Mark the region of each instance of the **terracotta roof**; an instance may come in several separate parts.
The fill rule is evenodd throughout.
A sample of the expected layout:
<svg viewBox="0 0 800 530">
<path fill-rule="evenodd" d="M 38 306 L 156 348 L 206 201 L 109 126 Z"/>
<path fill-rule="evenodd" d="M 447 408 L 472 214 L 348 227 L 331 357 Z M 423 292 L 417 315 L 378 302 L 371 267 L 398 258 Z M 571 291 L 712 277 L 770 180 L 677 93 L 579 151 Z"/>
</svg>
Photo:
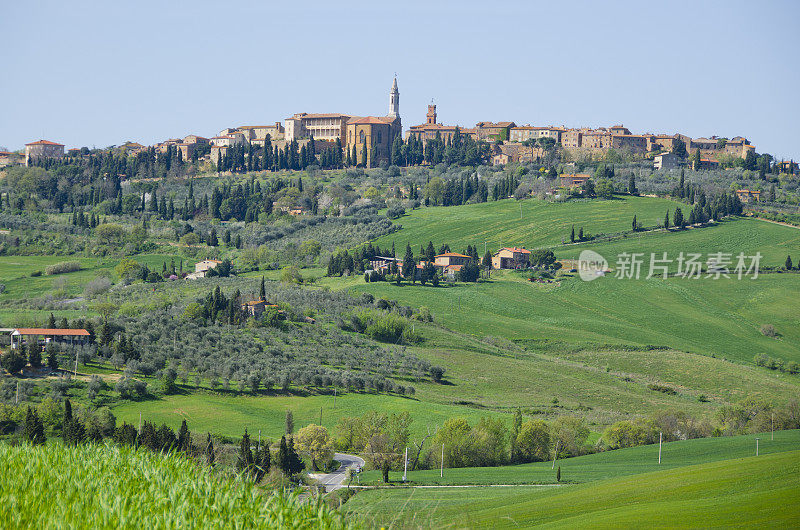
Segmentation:
<svg viewBox="0 0 800 530">
<path fill-rule="evenodd" d="M 380 117 L 370 116 L 354 119 L 348 120 L 348 125 L 351 124 L 389 124 L 395 120 L 395 118 L 387 117 Z"/>
<path fill-rule="evenodd" d="M 456 264 L 452 265 L 449 265 L 445 267 L 444 267 L 446 270 L 450 270 L 459 271 L 465 266 L 462 264 L 454 265 Z"/>
<path fill-rule="evenodd" d="M 504 248 L 500 250 L 506 250 L 517 253 L 530 254 L 530 251 L 527 250 L 523 248 L 513 247 L 504 247 Z"/>
<path fill-rule="evenodd" d="M 14 154 L 15 153 L 4 151 L 0 151 L 0 156 L 10 156 Z"/>
<path fill-rule="evenodd" d="M 469 258 L 471 257 L 463 254 L 451 252 L 447 252 L 447 253 L 440 254 L 435 256 L 436 257 L 462 257 Z"/>
<path fill-rule="evenodd" d="M 59 329 L 37 328 L 18 328 L 14 331 L 21 335 L 31 335 L 54 336 L 88 336 L 90 335 L 88 331 L 84 329 Z"/>
<path fill-rule="evenodd" d="M 26 146 L 29 145 L 46 145 L 59 146 L 63 147 L 65 145 L 45 140 L 40 140 L 38 141 L 25 144 Z"/>
</svg>

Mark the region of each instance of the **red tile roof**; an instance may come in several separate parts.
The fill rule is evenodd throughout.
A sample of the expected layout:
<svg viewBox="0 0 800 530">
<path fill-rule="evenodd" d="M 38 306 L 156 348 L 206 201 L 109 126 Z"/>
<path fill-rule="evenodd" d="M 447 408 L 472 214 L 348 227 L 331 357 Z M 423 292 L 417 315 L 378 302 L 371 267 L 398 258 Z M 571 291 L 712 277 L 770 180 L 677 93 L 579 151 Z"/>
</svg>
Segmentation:
<svg viewBox="0 0 800 530">
<path fill-rule="evenodd" d="M 388 124 L 392 122 L 396 118 L 384 117 L 379 117 L 369 116 L 365 117 L 356 119 L 352 119 L 347 122 L 349 126 L 349 124 Z"/>
<path fill-rule="evenodd" d="M 88 336 L 90 335 L 88 331 L 84 329 L 59 329 L 37 328 L 17 328 L 15 331 L 20 335 L 31 335 L 54 336 Z"/>
<path fill-rule="evenodd" d="M 462 257 L 469 258 L 471 257 L 463 254 L 451 252 L 447 252 L 447 253 L 440 254 L 435 256 L 436 257 Z"/>
<path fill-rule="evenodd" d="M 500 250 L 507 250 L 516 253 L 530 254 L 530 251 L 527 250 L 523 248 L 511 247 L 504 247 L 504 248 Z"/>
<path fill-rule="evenodd" d="M 40 140 L 38 141 L 25 144 L 26 146 L 29 145 L 46 145 L 59 146 L 63 147 L 65 145 L 45 140 Z"/>
</svg>

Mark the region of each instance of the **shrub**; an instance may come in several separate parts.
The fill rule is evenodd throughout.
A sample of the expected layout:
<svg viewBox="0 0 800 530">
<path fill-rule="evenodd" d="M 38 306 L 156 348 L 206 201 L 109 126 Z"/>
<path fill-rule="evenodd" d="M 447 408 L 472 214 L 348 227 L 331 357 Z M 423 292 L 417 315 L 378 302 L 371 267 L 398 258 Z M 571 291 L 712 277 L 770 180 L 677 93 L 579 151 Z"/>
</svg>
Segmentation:
<svg viewBox="0 0 800 530">
<path fill-rule="evenodd" d="M 42 271 L 37 270 L 30 273 L 30 276 L 33 277 L 38 277 L 42 275 Z"/>
<path fill-rule="evenodd" d="M 84 296 L 87 298 L 93 298 L 108 291 L 112 285 L 110 279 L 103 277 L 99 277 L 94 279 L 87 283 L 84 289 Z"/>
<path fill-rule="evenodd" d="M 677 395 L 677 391 L 673 388 L 669 386 L 664 385 L 652 383 L 647 385 L 650 390 L 661 392 L 670 395 Z"/>
<path fill-rule="evenodd" d="M 73 272 L 80 270 L 81 266 L 80 262 L 74 261 L 68 261 L 66 262 L 61 262 L 48 266 L 45 270 L 45 274 L 52 275 Z"/>
<path fill-rule="evenodd" d="M 777 334 L 773 325 L 771 324 L 765 324 L 761 326 L 761 330 L 760 330 L 763 335 L 769 337 L 775 337 Z"/>
</svg>

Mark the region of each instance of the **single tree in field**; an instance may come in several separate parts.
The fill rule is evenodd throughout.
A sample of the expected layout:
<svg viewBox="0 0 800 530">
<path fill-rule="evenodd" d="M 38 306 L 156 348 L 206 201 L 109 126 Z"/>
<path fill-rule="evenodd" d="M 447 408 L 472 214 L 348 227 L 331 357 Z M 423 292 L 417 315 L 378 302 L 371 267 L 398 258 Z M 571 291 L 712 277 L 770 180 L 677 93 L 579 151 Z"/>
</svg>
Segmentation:
<svg viewBox="0 0 800 530">
<path fill-rule="evenodd" d="M 41 350 L 39 345 L 35 343 L 30 349 L 28 357 L 29 362 L 32 368 L 40 368 L 42 365 Z"/>
<path fill-rule="evenodd" d="M 312 460 L 312 467 L 316 472 L 319 468 L 319 464 L 328 462 L 333 458 L 334 452 L 333 443 L 327 429 L 323 426 L 312 424 L 300 429 L 296 436 L 298 450 L 302 453 L 306 453 Z"/>
<path fill-rule="evenodd" d="M 264 276 L 262 276 L 260 286 L 260 300 L 266 300 L 265 280 Z"/>
<path fill-rule="evenodd" d="M 573 243 L 575 242 L 575 229 L 573 224 L 572 226 L 570 238 L 570 242 Z"/>
<path fill-rule="evenodd" d="M 177 450 L 186 453 L 190 452 L 191 446 L 191 434 L 189 430 L 185 418 L 181 425 L 178 433 L 177 442 Z"/>
<path fill-rule="evenodd" d="M 579 241 L 583 241 L 584 239 L 584 235 L 583 228 L 581 227 L 579 228 L 578 239 Z"/>
<path fill-rule="evenodd" d="M 556 478 L 558 483 L 559 482 L 561 481 L 561 473 L 560 464 L 557 469 Z"/>
<path fill-rule="evenodd" d="M 47 361 L 47 366 L 52 370 L 57 370 L 59 366 L 55 348 L 49 350 Z"/>
<path fill-rule="evenodd" d="M 639 193 L 638 192 L 635 181 L 635 177 L 633 173 L 631 173 L 629 179 L 628 190 L 630 195 L 636 195 Z"/>
<path fill-rule="evenodd" d="M 287 409 L 285 417 L 285 434 L 289 435 L 293 434 L 294 430 L 294 424 L 293 415 L 292 411 Z"/>
<path fill-rule="evenodd" d="M 669 230 L 670 224 L 669 209 L 668 211 L 667 209 L 664 220 L 664 228 Z"/>
<path fill-rule="evenodd" d="M 681 208 L 676 208 L 673 215 L 673 225 L 678 228 L 684 228 L 685 224 Z"/>
<path fill-rule="evenodd" d="M 204 452 L 207 464 L 210 466 L 214 466 L 216 459 L 216 454 L 215 450 L 211 436 L 209 431 L 207 435 L 207 439 Z"/>
<path fill-rule="evenodd" d="M 788 270 L 792 270 L 793 266 L 793 263 L 790 255 L 787 255 L 787 257 L 785 263 L 785 268 L 788 272 Z"/>
<path fill-rule="evenodd" d="M 411 249 L 410 244 L 407 244 L 404 259 L 402 263 L 402 275 L 405 279 L 409 280 L 409 276 L 413 280 L 415 279 L 414 276 L 415 263 L 412 250 Z"/>
<path fill-rule="evenodd" d="M 492 266 L 492 257 L 491 252 L 487 249 L 483 257 L 482 264 L 483 268 L 490 269 Z"/>
<path fill-rule="evenodd" d="M 39 417 L 35 409 L 31 409 L 30 405 L 27 409 L 23 430 L 23 438 L 27 441 L 35 445 L 45 444 L 46 439 L 43 423 Z"/>
<path fill-rule="evenodd" d="M 632 229 L 633 231 L 637 231 L 638 230 L 638 226 L 637 217 L 635 214 L 632 221 Z"/>
<path fill-rule="evenodd" d="M 240 444 L 239 451 L 237 458 L 236 469 L 241 473 L 249 473 L 253 465 L 253 456 L 251 448 L 251 441 L 246 428 Z"/>
</svg>

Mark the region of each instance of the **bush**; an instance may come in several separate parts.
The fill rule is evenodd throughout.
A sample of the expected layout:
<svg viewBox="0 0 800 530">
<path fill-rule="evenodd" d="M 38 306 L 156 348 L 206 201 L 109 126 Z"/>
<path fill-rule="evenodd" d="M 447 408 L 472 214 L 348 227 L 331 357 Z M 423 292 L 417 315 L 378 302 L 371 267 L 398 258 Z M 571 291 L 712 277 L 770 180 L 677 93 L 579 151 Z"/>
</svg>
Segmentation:
<svg viewBox="0 0 800 530">
<path fill-rule="evenodd" d="M 677 395 L 677 391 L 673 388 L 669 386 L 659 384 L 651 383 L 646 386 L 651 390 L 661 392 L 670 395 Z"/>
<path fill-rule="evenodd" d="M 87 283 L 84 289 L 84 296 L 87 298 L 93 298 L 108 291 L 112 285 L 110 279 L 103 277 L 99 277 L 94 279 Z"/>
<path fill-rule="evenodd" d="M 761 332 L 764 336 L 771 337 L 776 337 L 777 334 L 773 325 L 771 324 L 765 324 L 761 326 Z"/>
<path fill-rule="evenodd" d="M 81 266 L 80 262 L 74 261 L 69 261 L 67 262 L 60 262 L 46 267 L 45 272 L 46 275 L 52 275 L 73 272 L 80 270 Z"/>
</svg>

